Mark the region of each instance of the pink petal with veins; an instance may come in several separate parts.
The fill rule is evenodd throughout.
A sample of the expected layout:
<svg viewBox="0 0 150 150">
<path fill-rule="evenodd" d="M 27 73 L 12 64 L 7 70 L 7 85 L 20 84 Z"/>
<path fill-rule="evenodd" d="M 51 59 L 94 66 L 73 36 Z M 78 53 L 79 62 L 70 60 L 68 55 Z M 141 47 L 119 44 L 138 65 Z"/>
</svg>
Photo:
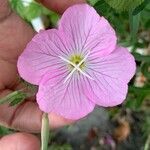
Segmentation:
<svg viewBox="0 0 150 150">
<path fill-rule="evenodd" d="M 100 17 L 98 13 L 95 10 L 95 9 L 87 4 L 78 4 L 80 5 L 75 5 L 67 9 L 59 22 L 59 30 L 63 31 L 64 33 L 72 39 L 72 48 L 73 46 L 75 52 L 83 53 L 90 50 L 92 55 L 101 56 L 106 55 L 110 53 L 115 49 L 116 43 L 116 37 L 114 29 L 112 28 L 108 22 L 104 17 Z"/>
<path fill-rule="evenodd" d="M 67 42 L 69 42 L 68 41 L 67 37 L 66 39 L 63 33 L 55 29 L 49 29 L 51 30 L 43 31 L 34 36 L 33 38 L 28 44 L 26 48 L 19 58 L 17 64 L 19 73 L 22 78 L 30 83 L 37 85 L 38 85 L 43 76 L 47 72 L 53 68 L 53 69 L 56 68 L 61 67 L 64 65 L 58 56 L 64 56 L 64 57 L 68 56 L 69 50 L 70 49 Z"/>
<path fill-rule="evenodd" d="M 107 56 L 103 57 L 96 58 L 90 57 L 88 61 L 89 61 L 89 65 L 88 71 L 90 75 L 95 79 L 93 80 L 82 80 L 82 84 L 84 85 L 85 89 L 84 93 L 88 96 L 90 100 L 99 105 L 102 106 L 108 107 L 109 106 L 114 106 L 120 104 L 125 100 L 127 93 L 128 85 L 127 85 L 131 78 L 134 76 L 136 68 L 134 57 L 130 54 L 126 48 L 121 47 L 117 47 L 112 53 Z"/>
<path fill-rule="evenodd" d="M 76 75 L 73 75 L 71 79 L 66 83 L 65 84 L 63 83 L 64 79 L 67 75 L 67 72 L 65 72 L 62 70 L 53 70 L 54 74 L 52 73 L 50 73 L 46 74 L 40 84 L 38 93 L 37 94 L 37 101 L 41 110 L 48 113 L 51 112 L 53 112 L 66 118 L 76 120 L 85 116 L 89 113 L 94 110 L 95 105 L 92 101 L 88 100 L 88 96 L 87 98 L 86 95 L 83 94 L 83 88 L 80 82 L 80 81 Z"/>
</svg>

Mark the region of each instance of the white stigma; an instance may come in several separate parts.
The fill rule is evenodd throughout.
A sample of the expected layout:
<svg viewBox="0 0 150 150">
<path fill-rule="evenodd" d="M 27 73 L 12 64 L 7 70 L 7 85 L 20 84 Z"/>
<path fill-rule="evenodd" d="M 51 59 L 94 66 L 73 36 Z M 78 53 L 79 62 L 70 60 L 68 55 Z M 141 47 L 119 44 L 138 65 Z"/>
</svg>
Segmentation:
<svg viewBox="0 0 150 150">
<path fill-rule="evenodd" d="M 93 78 L 86 73 L 82 71 L 82 69 L 80 67 L 81 64 L 86 60 L 90 53 L 89 51 L 86 56 L 81 60 L 79 64 L 77 64 L 77 65 L 68 60 L 67 59 L 60 56 L 58 57 L 60 58 L 66 62 L 72 65 L 74 68 L 65 79 L 64 82 L 65 84 L 67 80 L 71 77 L 73 73 L 77 70 L 82 74 L 88 78 L 93 80 Z"/>
</svg>

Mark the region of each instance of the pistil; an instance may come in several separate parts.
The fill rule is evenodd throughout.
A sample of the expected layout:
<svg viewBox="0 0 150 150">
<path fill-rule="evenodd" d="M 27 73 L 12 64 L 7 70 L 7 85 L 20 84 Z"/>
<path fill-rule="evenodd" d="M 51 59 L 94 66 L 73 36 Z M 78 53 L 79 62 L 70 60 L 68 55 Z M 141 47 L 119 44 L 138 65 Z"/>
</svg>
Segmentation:
<svg viewBox="0 0 150 150">
<path fill-rule="evenodd" d="M 76 70 L 80 72 L 82 74 L 88 78 L 93 80 L 93 78 L 82 70 L 81 67 L 82 63 L 83 65 L 85 61 L 88 57 L 90 53 L 89 51 L 86 56 L 82 59 L 80 61 L 77 65 L 76 63 L 77 61 L 76 60 L 73 62 L 72 63 L 69 59 L 68 61 L 67 59 L 60 56 L 59 57 L 70 65 L 72 65 L 74 67 L 70 73 L 69 74 L 64 81 L 65 84 L 66 82 L 72 75 Z"/>
</svg>

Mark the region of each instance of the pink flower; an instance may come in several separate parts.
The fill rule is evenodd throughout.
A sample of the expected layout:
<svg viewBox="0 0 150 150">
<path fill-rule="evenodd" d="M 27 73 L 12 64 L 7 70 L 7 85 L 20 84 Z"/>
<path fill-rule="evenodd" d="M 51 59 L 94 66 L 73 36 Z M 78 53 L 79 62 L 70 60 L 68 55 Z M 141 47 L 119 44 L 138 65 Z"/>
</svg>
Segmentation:
<svg viewBox="0 0 150 150">
<path fill-rule="evenodd" d="M 79 5 L 75 5 L 67 9 L 60 20 L 59 23 L 58 29 L 52 29 L 38 33 L 33 38 L 19 58 L 18 63 L 18 69 L 21 77 L 30 83 L 40 86 L 36 96 L 40 109 L 45 112 L 53 112 L 70 119 L 78 119 L 85 116 L 94 109 L 96 104 L 101 106 L 108 107 L 114 106 L 120 104 L 125 100 L 128 88 L 127 84 L 133 76 L 135 72 L 135 62 L 133 56 L 129 53 L 127 49 L 116 45 L 116 37 L 115 32 L 108 22 L 104 17 L 100 17 L 92 7 L 86 4 L 81 4 Z"/>
</svg>

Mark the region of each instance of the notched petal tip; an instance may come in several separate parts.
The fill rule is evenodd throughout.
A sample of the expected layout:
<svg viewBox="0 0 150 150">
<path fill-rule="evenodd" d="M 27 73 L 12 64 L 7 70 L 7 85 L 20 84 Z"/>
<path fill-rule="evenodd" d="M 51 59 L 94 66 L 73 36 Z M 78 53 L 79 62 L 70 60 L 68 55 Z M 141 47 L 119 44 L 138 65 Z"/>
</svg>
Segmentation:
<svg viewBox="0 0 150 150">
<path fill-rule="evenodd" d="M 115 50 L 113 52 L 108 55 L 104 57 L 99 57 L 91 60 L 91 70 L 90 72 L 95 79 L 95 81 L 93 82 L 89 80 L 89 82 L 91 89 L 89 89 L 89 91 L 91 90 L 95 96 L 92 100 L 92 101 L 101 106 L 106 107 L 112 107 L 121 104 L 126 98 L 126 97 L 128 90 L 128 83 L 134 75 L 135 73 L 136 67 L 135 60 L 131 53 L 125 48 L 123 47 L 117 46 Z M 90 99 L 90 94 L 89 97 Z"/>
<path fill-rule="evenodd" d="M 113 51 L 115 49 L 117 38 L 114 30 L 109 23 L 104 17 L 100 17 L 99 15 L 94 8 L 87 4 L 79 4 L 71 7 L 66 10 L 62 16 L 59 22 L 59 30 L 61 30 L 62 31 L 72 39 L 72 43 L 71 44 L 74 50 L 78 51 L 83 53 L 89 50 L 91 50 L 93 54 L 93 55 L 102 56 L 107 55 Z"/>
<path fill-rule="evenodd" d="M 123 54 L 122 61 L 126 61 L 126 65 L 124 67 L 126 66 L 126 71 L 124 73 L 124 77 L 127 73 L 128 75 L 128 82 L 127 83 L 132 79 L 136 72 L 136 64 L 134 56 L 131 54 L 127 48 L 119 46 L 117 46 L 116 49 L 116 51 L 120 51 L 121 52 L 122 50 L 122 56 Z"/>
</svg>

